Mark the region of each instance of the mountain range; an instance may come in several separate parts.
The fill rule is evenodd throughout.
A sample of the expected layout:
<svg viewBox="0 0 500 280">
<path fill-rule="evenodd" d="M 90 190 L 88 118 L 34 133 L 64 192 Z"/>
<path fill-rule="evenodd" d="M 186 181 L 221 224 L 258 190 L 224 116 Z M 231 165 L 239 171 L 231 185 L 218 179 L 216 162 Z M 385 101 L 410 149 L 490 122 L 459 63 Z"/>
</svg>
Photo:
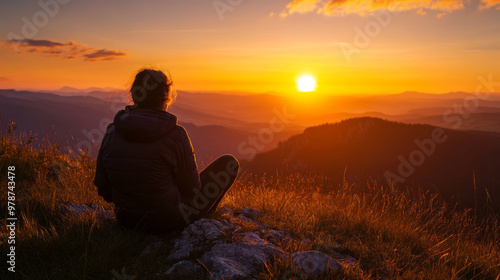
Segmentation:
<svg viewBox="0 0 500 280">
<path fill-rule="evenodd" d="M 267 94 L 256 95 L 244 94 L 233 95 L 210 93 L 196 93 L 179 91 L 176 101 L 168 111 L 177 116 L 190 135 L 200 168 L 204 167 L 220 154 L 233 153 L 247 169 L 255 173 L 278 172 L 322 172 L 335 184 L 342 184 L 345 180 L 359 186 L 366 185 L 367 179 L 392 188 L 418 187 L 438 193 L 449 202 L 475 208 L 490 201 L 500 201 L 500 140 L 500 94 L 491 94 L 486 97 L 461 92 L 439 95 L 411 92 L 381 96 L 334 96 L 325 98 L 312 109 L 290 97 Z M 66 151 L 87 147 L 95 157 L 106 125 L 111 122 L 116 112 L 126 106 L 129 100 L 125 91 L 95 88 L 84 90 L 64 88 L 57 92 L 0 90 L 0 114 L 3 118 L 3 133 L 10 121 L 15 121 L 19 131 L 29 131 L 38 137 L 41 144 L 64 143 L 59 149 Z M 500 203 L 487 203 L 500 213 Z"/>
</svg>

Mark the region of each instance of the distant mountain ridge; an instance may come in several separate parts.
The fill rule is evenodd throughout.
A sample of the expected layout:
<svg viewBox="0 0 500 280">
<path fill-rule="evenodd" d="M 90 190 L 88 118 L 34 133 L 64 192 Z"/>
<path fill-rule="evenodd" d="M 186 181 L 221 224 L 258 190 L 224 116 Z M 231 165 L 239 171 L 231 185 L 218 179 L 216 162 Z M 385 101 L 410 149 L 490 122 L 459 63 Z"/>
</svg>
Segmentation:
<svg viewBox="0 0 500 280">
<path fill-rule="evenodd" d="M 386 186 L 404 187 L 409 186 L 419 186 L 438 193 L 449 202 L 457 202 L 466 207 L 475 207 L 476 202 L 481 205 L 492 199 L 496 211 L 500 214 L 500 133 L 476 131 L 461 131 L 438 128 L 428 125 L 406 124 L 368 117 L 349 119 L 336 123 L 307 128 L 302 134 L 294 136 L 282 143 L 275 149 L 256 156 L 246 167 L 256 173 L 322 172 L 336 183 L 341 184 L 344 178 L 349 182 L 364 185 L 368 179 L 373 179 Z"/>
<path fill-rule="evenodd" d="M 478 201 L 486 201 L 486 188 L 491 198 L 499 197 L 499 133 L 472 131 L 443 130 L 448 139 L 443 143 L 437 143 L 429 156 L 414 142 L 429 139 L 436 126 L 398 123 L 393 121 L 402 121 L 406 123 L 428 123 L 440 127 L 500 132 L 500 103 L 495 95 L 466 116 L 455 113 L 448 115 L 455 121 L 448 122 L 443 113 L 453 109 L 453 105 L 465 100 L 456 99 L 456 94 L 438 97 L 436 102 L 431 102 L 431 97 L 417 93 L 405 93 L 411 97 L 417 95 L 421 101 L 404 105 L 411 111 L 402 115 L 392 115 L 374 110 L 415 99 L 406 99 L 401 95 L 394 100 L 387 100 L 380 97 L 354 97 L 349 100 L 344 97 L 338 99 L 341 105 L 361 100 L 360 106 L 371 110 L 360 113 L 337 111 L 333 108 L 310 111 L 300 110 L 286 103 L 285 98 L 268 95 L 254 96 L 227 96 L 215 94 L 187 93 L 180 92 L 178 99 L 169 111 L 176 115 L 191 137 L 197 158 L 203 165 L 221 154 L 230 153 L 243 160 L 254 154 L 276 148 L 257 157 L 247 165 L 255 172 L 272 172 L 276 170 L 321 170 L 336 182 L 341 182 L 345 173 L 349 181 L 364 184 L 367 178 L 373 178 L 388 186 L 387 176 L 399 187 L 409 185 L 419 185 L 440 193 L 450 201 L 458 201 L 469 206 Z M 82 142 L 90 145 L 94 156 L 100 143 L 89 144 L 103 133 L 106 124 L 112 121 L 116 111 L 127 105 L 119 95 L 111 98 L 112 92 L 91 92 L 64 96 L 59 94 L 26 91 L 0 90 L 0 113 L 4 118 L 4 123 L 15 119 L 19 131 L 34 131 L 42 138 L 47 131 L 55 141 L 75 151 Z M 416 168 L 405 166 L 411 174 L 403 177 L 398 170 L 403 161 L 410 162 L 409 155 L 415 151 L 414 156 L 425 153 L 424 162 Z M 294 117 L 285 125 L 276 126 L 272 121 L 276 119 L 276 112 L 284 111 Z M 474 193 L 474 174 L 479 193 Z M 271 131 L 277 126 L 283 131 Z M 457 95 L 470 96 L 464 92 Z M 316 126 L 326 122 L 331 124 Z"/>
<path fill-rule="evenodd" d="M 8 90 L 0 90 L 0 115 L 5 125 L 15 120 L 18 131 L 31 132 L 38 135 L 38 139 L 42 140 L 46 135 L 52 141 L 63 145 L 61 148 L 64 153 L 68 150 L 76 151 L 80 148 L 88 148 L 90 153 L 96 157 L 103 134 L 108 123 L 112 122 L 116 111 L 125 107 L 128 103 L 123 102 L 123 98 L 110 99 L 98 98 L 92 93 L 85 95 L 69 95 L 65 96 L 51 93 Z M 211 112 L 209 108 L 201 109 L 203 105 L 190 100 L 183 100 L 190 97 L 180 96 L 178 102 L 168 110 L 179 118 L 179 123 L 187 129 L 193 143 L 198 161 L 202 167 L 208 162 L 225 153 L 231 153 L 241 159 L 247 155 L 239 153 L 238 146 L 252 136 L 262 127 L 269 126 L 264 122 L 246 122 L 232 118 L 223 112 Z M 297 128 L 290 130 L 285 130 L 275 134 L 271 142 L 267 144 L 267 149 L 274 147 L 279 142 L 298 132 Z"/>
</svg>

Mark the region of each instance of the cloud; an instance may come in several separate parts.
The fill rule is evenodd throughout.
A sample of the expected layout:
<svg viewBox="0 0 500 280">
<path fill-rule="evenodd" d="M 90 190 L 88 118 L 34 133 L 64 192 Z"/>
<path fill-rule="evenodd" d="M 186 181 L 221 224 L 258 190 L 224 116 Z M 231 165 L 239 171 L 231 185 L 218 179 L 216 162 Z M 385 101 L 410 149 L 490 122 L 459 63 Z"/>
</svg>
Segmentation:
<svg viewBox="0 0 500 280">
<path fill-rule="evenodd" d="M 5 77 L 0 77 L 0 82 L 10 81 L 9 80 L 9 79 Z"/>
<path fill-rule="evenodd" d="M 24 39 L 20 40 L 9 40 L 0 44 L 2 47 L 13 50 L 17 53 L 37 53 L 48 56 L 66 59 L 76 59 L 80 58 L 86 61 L 104 61 L 113 60 L 127 55 L 127 53 L 119 50 L 99 49 L 88 47 L 82 44 L 71 41 L 64 43 L 47 40 L 41 40 Z"/>
<path fill-rule="evenodd" d="M 464 9 L 467 5 L 471 4 L 471 0 L 386 0 L 382 1 L 378 0 L 293 0 L 287 4 L 286 9 L 279 15 L 283 17 L 296 13 L 302 13 L 315 12 L 321 14 L 332 16 L 341 16 L 349 14 L 369 15 L 374 12 L 384 9 L 397 12 L 404 11 L 412 11 L 416 13 L 424 15 L 431 11 L 437 12 L 439 16 L 458 10 Z M 479 9 L 488 9 L 494 7 L 500 10 L 500 0 L 481 0 Z"/>
<path fill-rule="evenodd" d="M 112 60 L 122 56 L 126 55 L 126 53 L 122 51 L 114 50 L 101 49 L 84 55 L 86 61 L 108 60 Z"/>
<path fill-rule="evenodd" d="M 482 0 L 479 8 L 482 9 L 486 9 L 495 8 L 499 10 L 500 10 L 500 0 Z"/>
<path fill-rule="evenodd" d="M 318 9 L 318 5 L 323 1 L 313 0 L 295 0 L 291 2 L 285 7 L 288 9 L 288 13 L 290 14 L 297 13 L 304 13 L 313 11 Z"/>
</svg>

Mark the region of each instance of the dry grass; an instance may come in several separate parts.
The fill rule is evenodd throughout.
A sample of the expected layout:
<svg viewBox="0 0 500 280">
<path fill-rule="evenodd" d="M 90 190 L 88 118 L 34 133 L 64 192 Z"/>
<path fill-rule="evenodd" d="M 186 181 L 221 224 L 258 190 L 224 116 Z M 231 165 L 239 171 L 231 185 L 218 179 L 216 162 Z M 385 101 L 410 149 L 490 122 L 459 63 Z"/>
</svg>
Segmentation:
<svg viewBox="0 0 500 280">
<path fill-rule="evenodd" d="M 359 260 L 360 268 L 352 268 L 329 278 L 336 279 L 500 279 L 499 225 L 495 215 L 479 218 L 468 211 L 455 211 L 449 209 L 430 194 L 414 194 L 394 192 L 372 183 L 360 190 L 346 183 L 342 186 L 331 186 L 324 177 L 298 175 L 257 177 L 247 174 L 242 174 L 220 205 L 237 210 L 243 207 L 256 208 L 266 215 L 259 219 L 277 229 L 286 229 L 297 238 L 308 238 L 314 242 L 308 245 L 292 243 L 283 247 L 290 252 L 315 249 L 330 254 L 337 252 L 352 256 Z M 16 166 L 16 214 L 19 219 L 16 240 L 17 266 L 16 277 L 20 279 L 111 279 L 124 271 L 129 275 L 145 275 L 145 270 L 151 271 L 155 267 L 144 265 L 134 267 L 140 254 L 153 238 L 121 230 L 116 224 L 102 221 L 92 216 L 76 220 L 68 220 L 58 211 L 57 204 L 68 201 L 81 204 L 94 203 L 110 210 L 112 206 L 98 197 L 92 182 L 95 169 L 95 160 L 83 154 L 73 158 L 59 153 L 56 148 L 32 149 L 26 138 L 8 136 L 2 138 L 0 144 L 1 186 L 7 186 L 6 170 L 9 165 Z M 294 277 L 291 264 L 276 262 L 261 272 L 261 279 L 289 279 Z M 0 189 L 0 208 L 7 209 L 7 188 Z M 6 228 L 2 226 L 2 251 L 7 252 Z M 2 270 L 0 278 L 12 277 L 12 273 Z M 3 210 L 0 219 L 5 225 L 7 213 Z M 6 263 L 6 254 L 1 254 L 0 261 Z"/>
<path fill-rule="evenodd" d="M 375 184 L 368 184 L 361 193 L 346 183 L 342 186 L 328 186 L 325 179 L 320 176 L 304 176 L 297 174 L 286 177 L 270 176 L 257 178 L 250 175 L 244 175 L 228 193 L 223 205 L 233 208 L 248 207 L 258 209 L 267 214 L 262 220 L 276 228 L 286 228 L 299 238 L 308 238 L 313 240 L 313 249 L 328 253 L 337 252 L 350 255 L 359 260 L 362 268 L 348 271 L 336 278 L 362 279 L 500 279 L 500 257 L 498 220 L 494 215 L 481 218 L 475 217 L 468 211 L 448 211 L 447 207 L 430 194 L 422 194 L 416 199 L 409 199 L 414 194 L 393 192 Z M 283 266 L 274 269 L 283 272 Z"/>
</svg>

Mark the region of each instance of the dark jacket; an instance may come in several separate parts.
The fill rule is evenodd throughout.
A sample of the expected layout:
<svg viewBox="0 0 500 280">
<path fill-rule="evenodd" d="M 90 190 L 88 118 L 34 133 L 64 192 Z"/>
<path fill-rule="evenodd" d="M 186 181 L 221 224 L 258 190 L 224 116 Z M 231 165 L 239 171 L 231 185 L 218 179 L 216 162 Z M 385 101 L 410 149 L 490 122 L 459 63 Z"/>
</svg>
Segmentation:
<svg viewBox="0 0 500 280">
<path fill-rule="evenodd" d="M 98 192 L 106 201 L 114 203 L 116 215 L 120 224 L 128 228 L 134 228 L 151 233 L 167 231 L 185 226 L 179 207 L 180 203 L 188 204 L 194 195 L 193 188 L 201 189 L 199 174 L 192 145 L 186 130 L 177 124 L 177 117 L 165 111 L 152 109 L 135 108 L 127 105 L 124 110 L 120 110 L 116 115 L 113 123 L 109 125 L 102 141 L 98 156 L 94 184 L 98 187 Z"/>
</svg>

